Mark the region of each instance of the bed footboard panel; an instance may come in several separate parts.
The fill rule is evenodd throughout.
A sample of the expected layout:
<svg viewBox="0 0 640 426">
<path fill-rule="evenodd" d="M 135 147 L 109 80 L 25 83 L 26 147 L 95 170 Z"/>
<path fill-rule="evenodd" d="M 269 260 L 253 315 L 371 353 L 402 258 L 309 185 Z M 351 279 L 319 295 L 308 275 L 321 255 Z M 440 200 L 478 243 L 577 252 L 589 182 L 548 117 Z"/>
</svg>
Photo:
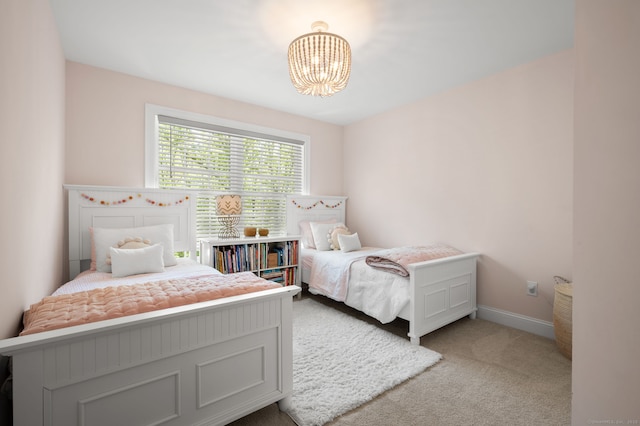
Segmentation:
<svg viewBox="0 0 640 426">
<path fill-rule="evenodd" d="M 473 314 L 477 310 L 476 297 L 476 266 L 477 254 L 466 254 L 432 261 L 418 263 L 410 265 L 410 281 L 411 303 L 409 317 L 410 329 L 408 334 L 414 344 L 419 344 L 420 337 L 467 315 Z"/>
<path fill-rule="evenodd" d="M 30 347 L 13 353 L 14 371 L 14 425 L 65 425 L 161 424 L 167 425 L 202 424 L 225 424 L 290 395 L 292 387 L 292 292 L 284 292 L 264 298 L 253 297 L 243 303 L 224 304 L 156 319 L 106 332 L 96 332 Z"/>
</svg>

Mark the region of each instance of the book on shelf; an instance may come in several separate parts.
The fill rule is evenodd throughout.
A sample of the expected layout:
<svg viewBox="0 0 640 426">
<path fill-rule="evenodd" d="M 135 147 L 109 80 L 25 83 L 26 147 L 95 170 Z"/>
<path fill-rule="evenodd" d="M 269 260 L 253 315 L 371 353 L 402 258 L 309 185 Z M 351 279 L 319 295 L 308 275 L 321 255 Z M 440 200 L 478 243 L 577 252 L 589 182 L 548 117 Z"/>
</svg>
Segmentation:
<svg viewBox="0 0 640 426">
<path fill-rule="evenodd" d="M 277 282 L 283 282 L 284 280 L 284 271 L 280 270 L 265 270 L 260 274 L 262 278 L 272 281 Z"/>
<path fill-rule="evenodd" d="M 221 273 L 230 273 L 256 270 L 257 268 L 256 254 L 257 254 L 255 246 L 247 244 L 242 245 L 237 245 L 214 247 L 212 253 L 212 259 L 214 268 L 218 269 Z"/>
<path fill-rule="evenodd" d="M 297 284 L 298 240 L 287 240 L 285 241 L 275 241 L 211 246 L 211 250 L 209 254 L 212 266 L 223 274 L 239 272 L 250 271 L 264 278 L 288 285 Z"/>
</svg>

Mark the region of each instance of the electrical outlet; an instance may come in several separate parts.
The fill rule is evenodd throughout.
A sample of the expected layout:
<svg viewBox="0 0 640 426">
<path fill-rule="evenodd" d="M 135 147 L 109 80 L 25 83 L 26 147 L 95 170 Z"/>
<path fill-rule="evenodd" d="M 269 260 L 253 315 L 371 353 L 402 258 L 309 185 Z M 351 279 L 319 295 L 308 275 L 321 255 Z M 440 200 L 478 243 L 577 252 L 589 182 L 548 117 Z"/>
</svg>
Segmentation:
<svg viewBox="0 0 640 426">
<path fill-rule="evenodd" d="M 533 281 L 527 281 L 527 295 L 532 296 L 537 296 L 538 294 L 538 283 Z"/>
</svg>

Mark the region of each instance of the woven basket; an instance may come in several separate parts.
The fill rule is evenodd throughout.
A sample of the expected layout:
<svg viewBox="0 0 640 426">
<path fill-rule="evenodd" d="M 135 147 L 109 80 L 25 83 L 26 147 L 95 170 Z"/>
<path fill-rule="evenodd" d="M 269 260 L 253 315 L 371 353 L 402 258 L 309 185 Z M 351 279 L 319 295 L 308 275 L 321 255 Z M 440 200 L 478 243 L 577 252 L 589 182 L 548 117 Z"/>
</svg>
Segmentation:
<svg viewBox="0 0 640 426">
<path fill-rule="evenodd" d="M 556 342 L 559 349 L 562 354 L 569 359 L 572 359 L 572 311 L 573 287 L 573 283 L 559 283 L 555 285 L 555 292 L 553 312 L 553 319 Z"/>
</svg>

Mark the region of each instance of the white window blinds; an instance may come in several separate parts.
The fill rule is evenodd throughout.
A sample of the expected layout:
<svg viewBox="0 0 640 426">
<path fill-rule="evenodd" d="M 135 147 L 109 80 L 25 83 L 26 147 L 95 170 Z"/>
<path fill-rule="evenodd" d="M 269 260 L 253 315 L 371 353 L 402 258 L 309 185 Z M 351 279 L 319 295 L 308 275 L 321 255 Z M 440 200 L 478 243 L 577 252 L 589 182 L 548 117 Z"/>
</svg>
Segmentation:
<svg viewBox="0 0 640 426">
<path fill-rule="evenodd" d="M 239 227 L 250 226 L 269 229 L 271 234 L 286 234 L 286 194 L 302 194 L 304 186 L 304 141 L 212 124 L 199 122 L 163 115 L 157 115 L 157 185 L 162 188 L 177 187 L 198 190 L 197 229 L 198 238 L 216 237 L 220 226 L 217 221 L 215 195 L 227 193 L 240 194 L 242 198 L 242 213 Z"/>
</svg>

